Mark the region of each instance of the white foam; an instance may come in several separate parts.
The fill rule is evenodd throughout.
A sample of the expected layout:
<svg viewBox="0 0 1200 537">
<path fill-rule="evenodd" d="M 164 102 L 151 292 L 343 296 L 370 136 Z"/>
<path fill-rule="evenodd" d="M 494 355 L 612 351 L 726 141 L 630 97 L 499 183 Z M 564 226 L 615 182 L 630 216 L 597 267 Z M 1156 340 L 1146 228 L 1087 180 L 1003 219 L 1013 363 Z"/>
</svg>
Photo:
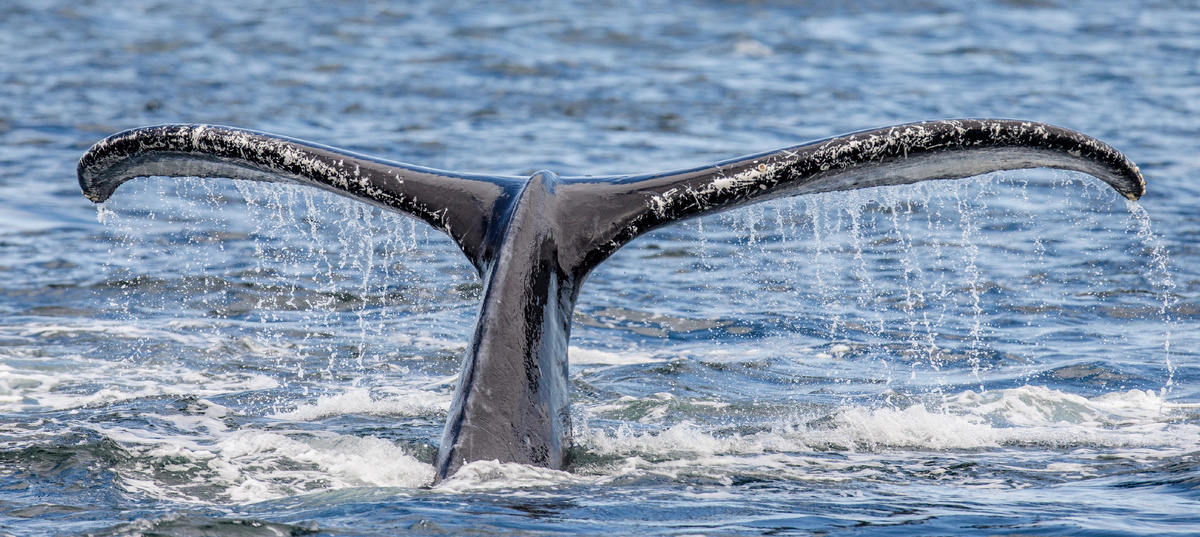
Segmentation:
<svg viewBox="0 0 1200 537">
<path fill-rule="evenodd" d="M 228 393 L 277 388 L 278 382 L 270 377 L 256 373 L 215 371 L 197 371 L 178 366 L 95 361 L 78 356 L 59 357 L 54 370 L 37 364 L 30 366 L 17 366 L 0 363 L 0 411 L 15 412 L 38 409 L 60 410 L 110 405 L 117 402 L 165 395 L 207 397 Z M 80 388 L 96 379 L 105 379 L 105 387 L 91 392 Z"/>
<path fill-rule="evenodd" d="M 198 349 L 219 349 L 233 345 L 241 358 L 264 357 L 278 358 L 295 355 L 294 349 L 245 337 L 230 342 L 217 332 L 201 330 L 219 325 L 220 321 L 170 321 L 158 327 L 135 323 L 100 320 L 82 320 L 77 323 L 37 322 L 0 326 L 0 337 L 29 340 L 27 344 L 0 348 L 0 411 L 55 410 L 104 406 L 124 401 L 160 396 L 186 396 L 211 397 L 222 394 L 279 388 L 279 382 L 274 378 L 249 369 L 209 368 L 193 369 L 181 362 L 161 359 L 127 359 L 99 360 L 77 355 L 61 355 L 50 361 L 43 360 L 40 347 L 47 338 L 102 334 L 107 338 L 134 340 L 170 341 Z M 102 378 L 104 385 L 97 390 L 93 385 Z"/>
<path fill-rule="evenodd" d="M 1076 424 L 1081 425 L 1108 426 L 1131 425 L 1141 422 L 1156 421 L 1166 412 L 1195 406 L 1169 403 L 1153 392 L 1138 390 L 1108 393 L 1094 398 L 1088 398 L 1039 386 L 1024 386 L 1019 388 L 979 393 L 967 391 L 947 399 L 947 406 L 951 411 L 966 412 L 976 415 L 989 417 L 991 421 L 1026 427 Z"/>
<path fill-rule="evenodd" d="M 948 449 L 966 449 L 999 446 L 1001 438 L 998 430 L 983 422 L 978 417 L 928 411 L 924 406 L 915 405 L 904 409 L 872 409 L 854 407 L 841 411 L 835 418 L 836 427 L 831 430 L 804 431 L 799 433 L 797 439 L 807 444 L 827 445 L 873 450 L 884 448 L 909 448 L 943 450 Z"/>
<path fill-rule="evenodd" d="M 702 400 L 694 398 L 681 399 L 670 393 L 664 392 L 658 392 L 643 398 L 637 398 L 630 396 L 624 396 L 611 403 L 590 406 L 587 410 L 591 415 L 621 414 L 628 420 L 630 411 L 635 411 L 641 415 L 635 420 L 639 423 L 659 423 L 682 410 L 691 407 L 705 407 L 715 409 L 730 406 L 726 402 Z"/>
<path fill-rule="evenodd" d="M 335 395 L 319 397 L 317 403 L 300 406 L 294 410 L 277 414 L 271 417 L 281 419 L 303 421 L 310 421 L 332 416 L 349 415 L 406 416 L 424 416 L 444 414 L 448 411 L 451 400 L 450 396 L 445 394 L 413 389 L 392 389 L 401 393 L 377 398 L 372 396 L 371 390 L 359 388 Z"/>
<path fill-rule="evenodd" d="M 641 453 L 658 456 L 676 454 L 706 455 L 736 453 L 762 453 L 765 448 L 756 438 L 734 435 L 718 437 L 706 432 L 692 422 L 684 422 L 655 433 L 637 433 L 625 425 L 610 433 L 593 429 L 586 429 L 582 435 L 577 435 L 576 441 L 586 445 L 590 450 L 602 454 L 620 454 Z"/>
<path fill-rule="evenodd" d="M 1015 446 L 1164 448 L 1175 451 L 1200 448 L 1200 425 L 1174 422 L 1173 413 L 1198 406 L 1167 403 L 1152 392 L 1137 390 L 1109 393 L 1091 399 L 1035 385 L 978 393 L 970 391 L 945 397 L 942 409 L 932 410 L 921 404 L 903 408 L 852 406 L 841 408 L 819 427 L 806 426 L 812 416 L 781 420 L 771 431 L 745 435 L 714 435 L 687 421 L 656 432 L 635 432 L 626 425 L 612 432 L 587 428 L 576 439 L 600 454 L 689 454 L 694 457 L 718 454 L 754 454 L 768 452 L 800 452 L 829 449 L 873 452 L 892 449 L 944 450 L 983 449 Z M 612 410 L 607 405 L 588 410 Z"/>
<path fill-rule="evenodd" d="M 646 478 L 733 484 L 733 477 L 760 476 L 764 479 L 809 482 L 889 481 L 914 478 L 949 479 L 964 487 L 1012 489 L 1033 486 L 1021 478 L 955 473 L 946 467 L 947 462 L 967 460 L 1051 475 L 1054 480 L 1085 479 L 1097 475 L 1096 465 L 1119 459 L 1146 465 L 1200 450 L 1200 427 L 1193 418 L 1197 405 L 1175 405 L 1162 401 L 1154 393 L 1136 390 L 1088 398 L 1040 387 L 1028 386 L 1014 389 L 948 395 L 940 406 L 913 405 L 903 408 L 873 408 L 856 404 L 838 409 L 830 416 L 800 416 L 780 420 L 771 430 L 750 434 L 722 434 L 688 421 L 662 429 L 635 431 L 628 423 L 613 430 L 583 426 L 575 441 L 609 462 L 578 468 L 598 484 L 633 482 Z"/>
<path fill-rule="evenodd" d="M 461 467 L 454 475 L 438 484 L 433 490 L 458 493 L 470 491 L 523 488 L 540 488 L 568 484 L 582 483 L 590 480 L 567 472 L 513 463 L 502 463 L 493 460 L 489 461 L 475 461 Z"/>
<path fill-rule="evenodd" d="M 569 349 L 569 361 L 571 365 L 631 365 L 664 362 L 666 358 L 657 358 L 647 353 L 632 352 L 628 351 L 612 352 L 595 349 L 588 349 L 572 346 Z"/>
<path fill-rule="evenodd" d="M 366 486 L 410 489 L 429 485 L 433 479 L 433 467 L 418 460 L 402 447 L 389 441 L 371 436 L 362 437 L 329 433 L 271 432 L 260 430 L 227 431 L 213 423 L 222 412 L 207 411 L 191 420 L 192 434 L 167 435 L 155 432 L 117 428 L 96 430 L 126 446 L 140 462 L 135 467 L 118 469 L 123 485 L 128 489 L 160 498 L 207 504 L 259 502 L 314 491 Z M 193 476 L 189 483 L 166 484 L 156 478 L 159 471 L 186 473 Z M 176 419 L 174 425 L 189 426 L 186 420 Z"/>
<path fill-rule="evenodd" d="M 433 479 L 433 467 L 419 461 L 403 449 L 389 441 L 370 436 L 360 437 L 338 435 L 305 439 L 297 439 L 286 435 L 256 431 L 237 433 L 221 442 L 215 447 L 222 460 L 238 463 L 239 475 L 246 480 L 286 486 L 294 482 L 305 482 L 305 473 L 314 473 L 331 484 L 328 488 L 340 488 L 349 486 L 414 487 L 428 485 Z M 315 468 L 307 471 L 294 469 L 294 463 L 308 464 Z M 250 501 L 258 498 L 232 498 L 236 501 Z"/>
<path fill-rule="evenodd" d="M 1198 405 L 1173 405 L 1151 392 L 1132 390 L 1089 398 L 1037 386 L 1025 386 L 1015 389 L 949 394 L 936 404 L 895 407 L 844 406 L 827 416 L 799 415 L 782 419 L 769 430 L 744 434 L 721 434 L 704 425 L 686 421 L 663 428 L 637 431 L 630 422 L 611 430 L 584 425 L 577 430 L 576 443 L 611 462 L 579 468 L 577 473 L 492 461 L 472 461 L 432 490 L 447 493 L 508 490 L 513 494 L 536 494 L 538 489 L 568 485 L 621 483 L 646 478 L 731 483 L 736 475 L 760 475 L 770 479 L 822 482 L 894 479 L 896 475 L 940 476 L 946 469 L 927 464 L 931 457 L 953 459 L 995 456 L 1029 471 L 1056 475 L 1055 479 L 1082 479 L 1095 474 L 1090 463 L 1100 454 L 1144 461 L 1200 450 L 1200 425 L 1178 414 L 1193 412 Z M 162 417 L 175 428 L 143 430 L 97 425 L 95 430 L 134 452 L 135 468 L 118 468 L 124 487 L 161 498 L 209 504 L 256 502 L 318 491 L 352 487 L 385 487 L 403 491 L 431 485 L 435 471 L 401 446 L 377 437 L 267 428 L 229 430 L 226 421 L 232 410 L 202 399 L 187 414 Z M 444 410 L 447 397 L 405 388 L 391 391 L 354 389 L 275 417 L 290 420 L 309 420 L 341 414 L 401 414 Z M 668 394 L 656 394 L 625 402 L 681 405 L 685 400 Z M 1011 488 L 1021 483 L 998 482 L 986 477 L 961 484 L 981 488 Z M 192 477 L 183 483 L 156 478 L 163 471 Z"/>
<path fill-rule="evenodd" d="M 40 322 L 33 322 L 16 325 L 0 326 L 0 334 L 11 333 L 27 338 L 44 338 L 85 334 L 102 334 L 124 339 L 163 339 L 183 344 L 198 345 L 214 341 L 214 337 L 182 333 L 172 330 L 162 330 L 140 326 L 136 324 L 117 321 L 92 320 L 78 324 L 64 324 Z"/>
</svg>

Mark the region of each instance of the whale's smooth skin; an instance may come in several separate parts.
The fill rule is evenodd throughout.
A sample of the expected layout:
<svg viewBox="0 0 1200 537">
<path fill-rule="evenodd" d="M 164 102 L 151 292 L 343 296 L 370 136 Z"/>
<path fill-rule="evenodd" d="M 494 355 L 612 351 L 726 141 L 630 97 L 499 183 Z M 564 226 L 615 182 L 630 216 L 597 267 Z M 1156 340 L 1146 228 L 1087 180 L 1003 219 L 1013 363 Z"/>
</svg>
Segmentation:
<svg viewBox="0 0 1200 537">
<path fill-rule="evenodd" d="M 422 220 L 449 235 L 475 267 L 485 286 L 474 332 L 465 356 L 436 461 L 436 480 L 444 479 L 468 462 L 490 459 L 562 469 L 572 439 L 568 394 L 568 346 L 572 315 L 582 284 L 594 268 L 634 238 L 668 224 L 779 197 L 973 176 L 999 170 L 1043 167 L 1081 171 L 1102 180 L 1133 201 L 1145 192 L 1145 183 L 1137 167 L 1121 153 L 1101 141 L 1072 130 L 1034 122 L 990 119 L 964 119 L 922 122 L 867 130 L 690 169 L 650 174 L 594 177 L 565 177 L 543 170 L 528 178 L 455 173 L 384 160 L 290 138 L 236 128 L 202 125 L 165 125 L 127 130 L 98 142 L 79 160 L 78 177 L 84 194 L 95 203 L 104 202 L 124 181 L 143 176 L 217 177 L 310 185 Z"/>
</svg>

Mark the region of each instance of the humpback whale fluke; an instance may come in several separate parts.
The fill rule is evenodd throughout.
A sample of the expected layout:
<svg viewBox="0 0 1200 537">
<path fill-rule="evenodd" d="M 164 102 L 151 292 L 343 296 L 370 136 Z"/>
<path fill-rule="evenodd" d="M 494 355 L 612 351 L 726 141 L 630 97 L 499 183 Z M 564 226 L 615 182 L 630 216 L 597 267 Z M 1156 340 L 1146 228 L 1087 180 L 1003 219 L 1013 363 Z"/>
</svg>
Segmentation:
<svg viewBox="0 0 1200 537">
<path fill-rule="evenodd" d="M 1012 120 L 966 119 L 923 122 L 867 130 L 690 169 L 639 175 L 564 178 L 545 170 L 526 178 L 456 173 L 384 160 L 290 138 L 229 127 L 198 125 L 165 125 L 124 131 L 95 144 L 79 161 L 78 178 L 85 195 L 94 202 L 104 202 L 123 181 L 142 176 L 215 177 L 293 183 L 314 186 L 423 220 L 451 237 L 475 267 L 484 284 L 483 296 L 439 449 L 437 480 L 451 475 L 466 462 L 491 459 L 560 468 L 571 441 L 567 353 L 572 314 L 581 286 L 591 270 L 635 237 L 675 221 L 697 217 L 779 197 L 973 176 L 999 170 L 1045 167 L 1081 171 L 1099 178 L 1133 201 L 1143 195 L 1146 185 L 1137 167 L 1113 147 L 1079 132 L 1044 124 Z"/>
</svg>

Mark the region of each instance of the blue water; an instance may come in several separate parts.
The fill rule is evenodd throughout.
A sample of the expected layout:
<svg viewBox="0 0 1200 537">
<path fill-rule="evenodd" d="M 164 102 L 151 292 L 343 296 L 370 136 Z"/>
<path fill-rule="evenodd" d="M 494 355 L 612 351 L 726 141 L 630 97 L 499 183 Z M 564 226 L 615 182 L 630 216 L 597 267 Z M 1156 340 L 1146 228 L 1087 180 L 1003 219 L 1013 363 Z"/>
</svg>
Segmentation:
<svg viewBox="0 0 1200 537">
<path fill-rule="evenodd" d="M 762 2 L 501 3 L 493 2 L 72 2 L 10 0 L 0 3 L 0 533 L 19 535 L 391 535 L 399 534 L 1156 535 L 1200 533 L 1200 48 L 1200 4 L 1189 2 Z M 516 174 L 549 168 L 564 174 L 628 173 L 686 167 L 860 129 L 928 118 L 1020 117 L 1074 128 L 1108 141 L 1142 166 L 1150 191 L 1132 204 L 1086 175 L 1033 169 L 949 182 L 784 200 L 668 228 L 633 242 L 591 275 L 578 306 L 570 353 L 576 463 L 566 472 L 480 462 L 433 488 L 431 464 L 481 287 L 455 246 L 422 224 L 301 188 L 207 180 L 141 180 L 129 183 L 99 210 L 78 193 L 74 164 L 89 144 L 124 128 L 170 122 L 205 122 L 259 129 L 441 169 Z"/>
</svg>

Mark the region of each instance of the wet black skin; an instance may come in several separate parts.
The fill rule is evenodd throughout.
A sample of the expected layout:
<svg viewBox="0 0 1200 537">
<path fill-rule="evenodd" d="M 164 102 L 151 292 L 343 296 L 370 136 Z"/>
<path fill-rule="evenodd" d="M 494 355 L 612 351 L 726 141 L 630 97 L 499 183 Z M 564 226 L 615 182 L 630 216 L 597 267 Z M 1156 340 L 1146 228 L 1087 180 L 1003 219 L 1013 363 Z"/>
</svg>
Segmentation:
<svg viewBox="0 0 1200 537">
<path fill-rule="evenodd" d="M 306 184 L 420 219 L 449 235 L 475 267 L 485 286 L 473 336 L 465 356 L 437 458 L 436 480 L 443 480 L 468 462 L 492 459 L 561 469 L 572 438 L 568 393 L 568 347 L 573 309 L 588 273 L 623 245 L 644 233 L 671 223 L 779 197 L 973 176 L 999 170 L 1044 167 L 1082 171 L 1102 180 L 1133 201 L 1143 194 L 1146 186 L 1136 166 L 1111 146 L 1078 132 L 1038 123 L 1010 120 L 968 119 L 924 122 L 863 131 L 685 170 L 628 176 L 562 177 L 544 170 L 526 178 L 455 173 L 384 160 L 290 138 L 234 128 L 199 125 L 166 125 L 123 131 L 97 143 L 79 160 L 78 175 L 84 194 L 96 204 L 105 201 L 123 181 L 142 176 L 213 177 Z"/>
</svg>

